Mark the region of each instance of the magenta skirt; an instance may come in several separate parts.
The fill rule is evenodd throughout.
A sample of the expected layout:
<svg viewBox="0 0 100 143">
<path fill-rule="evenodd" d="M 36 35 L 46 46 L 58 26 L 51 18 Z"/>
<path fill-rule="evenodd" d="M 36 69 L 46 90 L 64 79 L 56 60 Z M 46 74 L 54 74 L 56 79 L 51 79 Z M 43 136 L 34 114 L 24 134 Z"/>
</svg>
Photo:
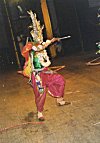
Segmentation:
<svg viewBox="0 0 100 143">
<path fill-rule="evenodd" d="M 63 97 L 64 93 L 65 81 L 62 75 L 61 75 L 57 73 L 46 73 L 46 71 L 42 71 L 40 74 L 41 79 L 42 81 L 42 85 L 44 88 L 44 92 L 41 94 L 40 94 L 38 89 L 37 86 L 35 79 L 35 77 L 33 73 L 32 76 L 32 81 L 33 89 L 35 96 L 35 100 L 37 108 L 38 111 L 42 112 L 43 110 L 44 105 L 46 97 L 46 93 L 47 91 L 49 92 L 51 96 L 56 97 Z"/>
</svg>

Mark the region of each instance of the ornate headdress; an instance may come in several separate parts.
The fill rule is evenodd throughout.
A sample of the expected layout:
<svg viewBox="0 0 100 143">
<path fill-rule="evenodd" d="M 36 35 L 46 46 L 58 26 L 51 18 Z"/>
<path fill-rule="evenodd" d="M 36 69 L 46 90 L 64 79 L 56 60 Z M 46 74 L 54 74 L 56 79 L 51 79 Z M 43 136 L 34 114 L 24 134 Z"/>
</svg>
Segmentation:
<svg viewBox="0 0 100 143">
<path fill-rule="evenodd" d="M 32 21 L 32 25 L 28 27 L 30 27 L 32 29 L 30 33 L 31 33 L 33 40 L 33 41 L 41 43 L 43 42 L 43 38 L 42 31 L 44 27 L 45 26 L 41 26 L 40 24 L 40 20 L 39 22 L 36 17 L 36 13 L 32 14 L 34 13 L 30 10 L 31 11 L 28 11 L 29 16 L 30 15 Z"/>
</svg>

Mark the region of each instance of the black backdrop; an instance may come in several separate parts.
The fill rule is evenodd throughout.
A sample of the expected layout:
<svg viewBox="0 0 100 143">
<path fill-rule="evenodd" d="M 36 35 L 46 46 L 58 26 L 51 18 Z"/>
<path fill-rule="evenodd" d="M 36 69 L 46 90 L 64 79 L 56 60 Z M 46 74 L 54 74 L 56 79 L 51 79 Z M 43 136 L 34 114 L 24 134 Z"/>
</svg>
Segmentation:
<svg viewBox="0 0 100 143">
<path fill-rule="evenodd" d="M 60 30 L 61 35 L 71 34 L 72 38 L 69 40 L 63 41 L 63 44 L 64 50 L 66 54 L 71 52 L 71 53 L 75 52 L 84 51 L 88 51 L 95 50 L 96 47 L 95 44 L 98 41 L 100 41 L 100 26 L 98 23 L 97 15 L 97 11 L 100 6 L 97 6 L 97 5 L 96 1 L 95 4 L 91 3 L 91 8 L 89 4 L 90 4 L 88 0 L 54 0 L 56 12 L 57 14 L 58 23 Z"/>
<path fill-rule="evenodd" d="M 63 40 L 62 43 L 62 45 L 64 49 L 64 53 L 66 54 L 73 53 L 77 52 L 82 51 L 82 39 L 81 34 L 79 21 L 76 9 L 75 4 L 73 0 L 69 1 L 71 0 L 65 0 L 67 1 L 63 0 L 64 1 L 60 0 L 54 0 L 54 3 L 57 17 L 59 29 L 60 29 L 60 35 L 63 36 L 67 35 L 71 35 L 71 38 L 67 40 Z"/>
</svg>

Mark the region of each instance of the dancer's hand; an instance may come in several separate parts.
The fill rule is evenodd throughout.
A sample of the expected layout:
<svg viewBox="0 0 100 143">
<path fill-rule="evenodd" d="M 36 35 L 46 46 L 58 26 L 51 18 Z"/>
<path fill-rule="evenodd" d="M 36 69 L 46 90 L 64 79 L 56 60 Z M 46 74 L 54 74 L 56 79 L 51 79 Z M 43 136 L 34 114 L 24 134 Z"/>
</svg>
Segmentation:
<svg viewBox="0 0 100 143">
<path fill-rule="evenodd" d="M 51 39 L 51 43 L 53 43 L 57 41 L 61 41 L 60 40 L 59 38 L 55 38 L 55 37 Z"/>
</svg>

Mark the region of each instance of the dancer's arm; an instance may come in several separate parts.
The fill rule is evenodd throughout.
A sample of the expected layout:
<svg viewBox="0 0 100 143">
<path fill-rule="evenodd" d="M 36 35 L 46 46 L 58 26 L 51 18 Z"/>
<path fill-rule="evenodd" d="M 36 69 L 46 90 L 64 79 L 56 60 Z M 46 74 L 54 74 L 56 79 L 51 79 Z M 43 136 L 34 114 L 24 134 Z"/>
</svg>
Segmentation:
<svg viewBox="0 0 100 143">
<path fill-rule="evenodd" d="M 49 46 L 50 45 L 57 41 L 61 41 L 60 40 L 59 38 L 53 38 L 50 40 L 46 40 L 46 42 L 43 42 L 40 46 L 42 47 L 39 49 L 35 51 L 38 52 L 39 52 L 43 50 Z"/>
</svg>

